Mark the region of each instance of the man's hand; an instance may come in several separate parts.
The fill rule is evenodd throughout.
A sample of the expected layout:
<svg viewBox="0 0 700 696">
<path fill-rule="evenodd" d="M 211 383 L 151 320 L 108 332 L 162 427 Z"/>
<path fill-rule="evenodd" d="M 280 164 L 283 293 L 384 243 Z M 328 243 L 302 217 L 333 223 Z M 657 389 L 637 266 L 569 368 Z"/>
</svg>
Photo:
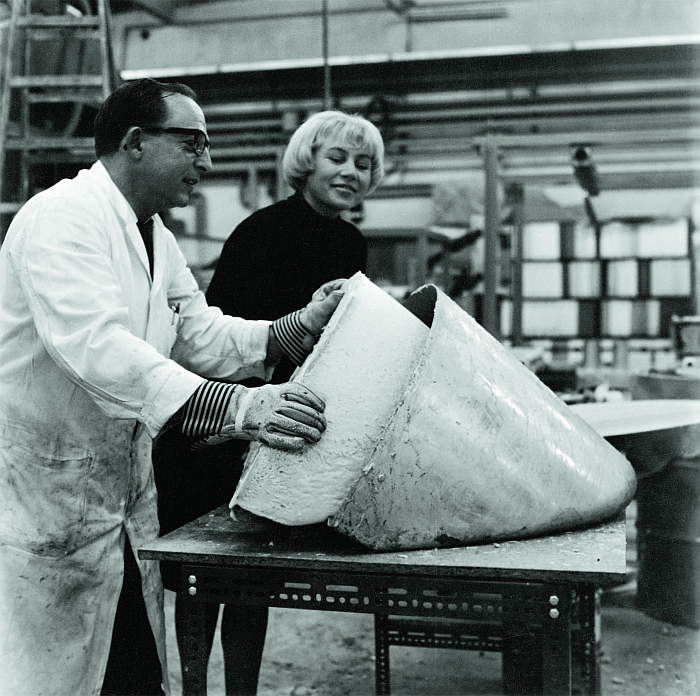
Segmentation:
<svg viewBox="0 0 700 696">
<path fill-rule="evenodd" d="M 313 293 L 311 301 L 302 311 L 300 315 L 300 319 L 305 328 L 314 336 L 318 336 L 322 331 L 337 307 L 344 293 L 344 287 L 347 281 L 346 279 L 337 279 L 326 283 Z"/>
<path fill-rule="evenodd" d="M 325 403 L 311 391 L 299 383 L 289 382 L 278 385 L 266 385 L 256 388 L 237 387 L 236 392 L 237 399 L 232 399 L 221 433 L 222 437 L 236 438 L 260 441 L 274 448 L 290 451 L 299 451 L 308 443 L 317 442 L 326 428 L 326 420 L 323 414 Z"/>
</svg>

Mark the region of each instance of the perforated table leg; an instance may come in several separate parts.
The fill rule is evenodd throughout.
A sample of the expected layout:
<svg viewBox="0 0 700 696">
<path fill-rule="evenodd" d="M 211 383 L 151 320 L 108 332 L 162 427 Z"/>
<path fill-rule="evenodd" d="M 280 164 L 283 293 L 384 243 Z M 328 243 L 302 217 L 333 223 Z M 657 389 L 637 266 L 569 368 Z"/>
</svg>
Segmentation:
<svg viewBox="0 0 700 696">
<path fill-rule="evenodd" d="M 570 592 L 568 587 L 563 586 L 558 588 L 553 588 L 553 593 L 550 599 L 549 615 L 543 626 L 542 643 L 542 692 L 547 696 L 569 696 L 572 692 L 571 637 Z"/>
<path fill-rule="evenodd" d="M 374 614 L 375 636 L 375 664 L 376 692 L 377 696 L 390 696 L 390 677 L 389 644 L 388 634 L 389 628 L 389 616 L 386 615 Z"/>
<path fill-rule="evenodd" d="M 571 647 L 574 684 L 574 693 L 579 693 L 585 696 L 600 696 L 602 691 L 600 667 L 601 641 L 600 615 L 601 609 L 601 591 L 593 585 L 579 585 L 577 589 L 578 605 L 578 615 L 577 630 L 572 632 L 572 643 Z"/>
</svg>

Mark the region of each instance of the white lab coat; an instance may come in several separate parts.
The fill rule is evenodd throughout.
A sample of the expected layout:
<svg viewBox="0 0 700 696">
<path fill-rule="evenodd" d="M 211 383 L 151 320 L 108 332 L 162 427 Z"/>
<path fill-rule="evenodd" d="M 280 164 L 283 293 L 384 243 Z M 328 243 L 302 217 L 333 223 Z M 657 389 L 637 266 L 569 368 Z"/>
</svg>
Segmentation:
<svg viewBox="0 0 700 696">
<path fill-rule="evenodd" d="M 253 375 L 269 379 L 270 371 L 263 366 L 270 322 L 234 319 L 207 305 L 171 233 L 156 216 L 154 235 L 155 269 L 152 283 L 146 254 L 133 211 L 100 162 L 36 196 L 16 215 L 0 251 L 0 692 L 1 696 L 99 695 L 105 670 L 123 570 L 124 530 L 135 550 L 158 535 L 155 489 L 150 456 L 152 438 L 207 376 L 234 380 Z M 157 563 L 139 561 L 146 604 L 166 678 L 162 589 Z M 168 358 L 176 341 L 180 364 Z"/>
</svg>

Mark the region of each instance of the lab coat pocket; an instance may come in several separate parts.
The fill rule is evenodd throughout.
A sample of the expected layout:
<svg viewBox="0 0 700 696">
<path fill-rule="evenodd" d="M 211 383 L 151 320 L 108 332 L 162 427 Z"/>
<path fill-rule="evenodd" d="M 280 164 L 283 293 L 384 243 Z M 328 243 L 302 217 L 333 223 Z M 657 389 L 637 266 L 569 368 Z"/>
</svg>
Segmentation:
<svg viewBox="0 0 700 696">
<path fill-rule="evenodd" d="M 42 440 L 22 429 L 5 426 L 0 434 L 0 542 L 31 554 L 51 558 L 60 558 L 77 550 L 83 541 L 89 477 L 94 459 L 85 449 Z"/>
<path fill-rule="evenodd" d="M 161 355 L 169 357 L 173 346 L 176 340 L 180 319 L 178 305 L 172 306 L 163 301 L 159 301 L 152 304 L 148 325 L 146 338 L 147 342 L 156 348 Z"/>
</svg>

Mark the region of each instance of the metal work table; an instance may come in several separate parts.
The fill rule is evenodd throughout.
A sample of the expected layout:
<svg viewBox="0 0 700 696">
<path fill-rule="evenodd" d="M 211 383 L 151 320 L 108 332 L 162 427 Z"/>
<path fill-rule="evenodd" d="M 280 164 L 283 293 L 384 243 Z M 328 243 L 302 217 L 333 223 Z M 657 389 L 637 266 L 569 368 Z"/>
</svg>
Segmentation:
<svg viewBox="0 0 700 696">
<path fill-rule="evenodd" d="M 600 587 L 624 582 L 626 541 L 624 515 L 594 528 L 533 539 L 454 548 L 379 553 L 371 551 L 323 525 L 289 528 L 242 512 L 232 521 L 225 505 L 138 550 L 141 558 L 174 562 L 178 567 L 177 582 L 170 589 L 187 596 L 186 638 L 202 656 L 191 668 L 183 684 L 183 696 L 202 695 L 206 689 L 207 656 L 204 651 L 204 604 L 210 602 L 375 614 L 376 694 L 390 694 L 389 645 L 404 645 L 502 651 L 505 693 L 600 694 Z"/>
</svg>

